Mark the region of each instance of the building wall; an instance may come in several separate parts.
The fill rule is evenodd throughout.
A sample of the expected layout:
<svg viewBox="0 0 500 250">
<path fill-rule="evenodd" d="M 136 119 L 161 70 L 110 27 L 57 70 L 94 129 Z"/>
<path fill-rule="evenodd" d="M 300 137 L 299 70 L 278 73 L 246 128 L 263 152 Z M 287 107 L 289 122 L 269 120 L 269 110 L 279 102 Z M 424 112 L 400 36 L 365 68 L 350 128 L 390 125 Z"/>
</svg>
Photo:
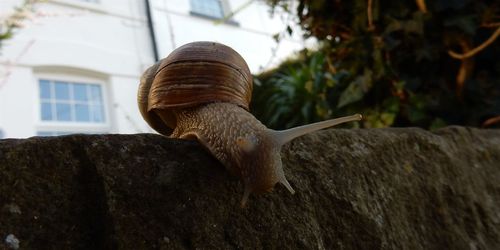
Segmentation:
<svg viewBox="0 0 500 250">
<path fill-rule="evenodd" d="M 191 14 L 189 1 L 183 0 L 156 0 L 153 5 L 153 16 L 157 33 L 160 56 L 166 56 L 173 49 L 186 43 L 198 40 L 207 40 L 219 42 L 228 45 L 237 51 L 245 58 L 252 72 L 257 72 L 267 67 L 274 65 L 282 59 L 290 55 L 292 51 L 301 49 L 304 45 L 299 32 L 291 39 L 284 39 L 278 45 L 272 36 L 285 30 L 285 22 L 280 18 L 271 18 L 268 5 L 260 1 L 255 1 L 250 5 L 244 8 L 231 18 L 228 23 L 217 23 L 213 20 Z M 248 0 L 233 0 L 226 2 L 229 9 L 237 9 L 246 4 Z"/>
<path fill-rule="evenodd" d="M 127 133 L 152 132 L 140 115 L 136 103 L 136 95 L 139 78 L 143 71 L 154 62 L 150 35 L 146 20 L 144 1 L 130 0 L 99 0 L 95 3 L 78 0 L 50 0 L 46 3 L 37 5 L 31 20 L 25 22 L 26 26 L 16 32 L 14 38 L 3 42 L 0 54 L 0 136 L 18 138 L 34 136 L 41 131 L 59 131 L 63 133 Z M 256 1 L 231 18 L 228 23 L 217 23 L 212 19 L 192 14 L 189 0 L 151 0 L 151 7 L 159 55 L 164 58 L 175 48 L 189 42 L 200 40 L 217 41 L 233 47 L 246 59 L 252 71 L 256 72 L 275 63 L 295 50 L 299 49 L 304 45 L 298 37 L 283 41 L 278 45 L 271 36 L 284 30 L 284 23 L 278 18 L 270 18 L 267 5 Z M 86 122 L 64 122 L 42 121 L 41 116 L 41 105 L 39 80 L 45 78 L 77 83 L 98 84 L 102 88 L 105 107 L 105 122 L 98 124 Z M 22 0 L 5 0 L 0 3 L 0 15 L 5 16 L 12 7 L 21 4 Z M 223 1 L 226 13 L 245 4 L 246 0 Z"/>
</svg>

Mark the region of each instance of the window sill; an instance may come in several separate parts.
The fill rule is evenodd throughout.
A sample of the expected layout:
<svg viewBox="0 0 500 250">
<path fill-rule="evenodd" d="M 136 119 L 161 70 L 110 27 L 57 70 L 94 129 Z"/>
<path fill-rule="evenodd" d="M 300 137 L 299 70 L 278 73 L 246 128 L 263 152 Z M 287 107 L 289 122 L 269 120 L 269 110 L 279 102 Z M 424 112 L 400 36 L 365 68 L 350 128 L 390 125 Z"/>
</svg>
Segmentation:
<svg viewBox="0 0 500 250">
<path fill-rule="evenodd" d="M 217 22 L 223 23 L 229 25 L 238 27 L 239 25 L 239 23 L 231 19 L 227 20 L 224 20 L 224 18 L 219 18 L 211 16 L 205 14 L 192 11 L 191 11 L 188 13 L 192 16 L 193 16 L 205 19 L 210 20 Z"/>
<path fill-rule="evenodd" d="M 48 129 L 65 130 L 69 129 L 70 130 L 85 130 L 89 129 L 94 131 L 109 129 L 110 125 L 109 122 L 100 123 L 94 122 L 75 122 L 55 121 L 38 121 L 37 126 L 38 129 L 43 129 L 47 130 Z"/>
</svg>

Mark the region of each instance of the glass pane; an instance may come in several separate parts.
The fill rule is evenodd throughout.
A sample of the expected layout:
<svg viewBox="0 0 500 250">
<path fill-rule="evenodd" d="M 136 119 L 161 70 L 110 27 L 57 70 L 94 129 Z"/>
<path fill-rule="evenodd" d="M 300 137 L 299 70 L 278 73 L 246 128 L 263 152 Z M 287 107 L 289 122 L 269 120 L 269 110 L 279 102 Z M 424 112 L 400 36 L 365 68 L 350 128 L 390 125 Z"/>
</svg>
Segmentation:
<svg viewBox="0 0 500 250">
<path fill-rule="evenodd" d="M 89 109 L 88 105 L 84 104 L 76 104 L 75 107 L 75 111 L 76 121 L 82 122 L 86 122 L 90 121 Z"/>
<path fill-rule="evenodd" d="M 191 10 L 197 12 L 199 12 L 200 8 L 201 10 L 200 4 L 201 4 L 199 0 L 190 0 Z"/>
<path fill-rule="evenodd" d="M 223 17 L 223 13 L 222 6 L 219 0 L 191 0 L 190 2 L 192 11 L 197 13 L 202 14 L 209 16 L 218 18 L 222 18 Z"/>
<path fill-rule="evenodd" d="M 40 91 L 40 98 L 43 99 L 49 99 L 51 98 L 50 83 L 48 80 L 41 80 L 39 81 Z"/>
<path fill-rule="evenodd" d="M 97 122 L 104 122 L 104 116 L 103 107 L 99 105 L 96 105 L 92 106 L 92 115 L 93 113 L 92 121 Z"/>
<path fill-rule="evenodd" d="M 53 120 L 52 110 L 51 107 L 51 103 L 46 102 L 42 102 L 41 107 L 41 119 L 45 121 L 46 120 Z"/>
<path fill-rule="evenodd" d="M 90 85 L 91 99 L 94 104 L 101 104 L 102 102 L 101 89 L 99 85 Z"/>
<path fill-rule="evenodd" d="M 220 4 L 219 0 L 211 0 L 207 2 L 209 5 L 207 8 L 207 12 L 212 16 L 216 17 L 221 18 L 223 17 L 222 8 L 221 4 Z"/>
<path fill-rule="evenodd" d="M 61 103 L 57 103 L 56 106 L 57 121 L 71 121 L 71 106 L 68 104 Z"/>
<path fill-rule="evenodd" d="M 74 84 L 73 86 L 73 90 L 74 100 L 81 101 L 86 101 L 88 100 L 87 95 L 87 85 L 83 84 Z"/>
<path fill-rule="evenodd" d="M 69 84 L 64 82 L 55 82 L 55 98 L 58 100 L 68 100 L 70 99 L 69 90 Z"/>
</svg>

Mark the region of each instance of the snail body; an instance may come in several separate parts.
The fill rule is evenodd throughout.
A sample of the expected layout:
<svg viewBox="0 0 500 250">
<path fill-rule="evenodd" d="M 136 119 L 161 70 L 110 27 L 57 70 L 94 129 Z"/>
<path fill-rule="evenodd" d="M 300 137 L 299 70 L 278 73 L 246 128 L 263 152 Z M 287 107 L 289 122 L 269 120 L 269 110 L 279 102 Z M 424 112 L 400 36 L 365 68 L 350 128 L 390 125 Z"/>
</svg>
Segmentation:
<svg viewBox="0 0 500 250">
<path fill-rule="evenodd" d="M 252 79 L 249 69 L 242 57 L 235 51 L 224 45 L 211 42 L 195 42 L 179 47 L 166 58 L 146 70 L 141 79 L 138 95 L 139 110 L 149 125 L 161 134 L 174 138 L 197 140 L 233 174 L 240 177 L 244 183 L 245 188 L 241 206 L 245 205 L 251 193 L 262 193 L 270 191 L 278 182 L 282 184 L 293 194 L 293 189 L 285 177 L 282 165 L 280 153 L 282 145 L 299 136 L 344 122 L 360 120 L 361 114 L 329 120 L 282 131 L 277 131 L 267 128 L 248 111 L 252 88 Z"/>
</svg>

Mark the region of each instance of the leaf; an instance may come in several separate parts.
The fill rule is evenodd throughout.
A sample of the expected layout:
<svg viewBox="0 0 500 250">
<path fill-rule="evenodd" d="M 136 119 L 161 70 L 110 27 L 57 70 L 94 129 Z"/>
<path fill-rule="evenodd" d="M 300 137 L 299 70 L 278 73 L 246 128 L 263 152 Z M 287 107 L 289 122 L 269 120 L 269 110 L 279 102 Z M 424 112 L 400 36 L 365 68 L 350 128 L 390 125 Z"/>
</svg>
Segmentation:
<svg viewBox="0 0 500 250">
<path fill-rule="evenodd" d="M 385 75 L 385 63 L 384 65 L 385 60 L 383 58 L 382 54 L 382 50 L 379 48 L 375 48 L 372 53 L 373 62 L 373 66 L 375 78 L 379 78 Z"/>
<path fill-rule="evenodd" d="M 391 51 L 392 50 L 398 46 L 402 43 L 401 40 L 395 39 L 393 36 L 389 35 L 385 35 L 383 38 L 384 43 L 384 47 L 387 51 Z"/>
<path fill-rule="evenodd" d="M 447 125 L 445 121 L 440 118 L 435 118 L 432 122 L 430 126 L 429 127 L 430 130 L 433 131 L 446 126 Z"/>
<path fill-rule="evenodd" d="M 450 19 L 445 20 L 444 22 L 444 26 L 449 27 L 456 27 L 462 30 L 468 35 L 474 35 L 476 31 L 477 25 L 476 26 L 477 18 L 475 15 L 469 15 L 465 16 L 460 16 Z"/>
<path fill-rule="evenodd" d="M 278 33 L 275 34 L 271 37 L 278 43 L 280 40 L 280 34 Z"/>
<path fill-rule="evenodd" d="M 304 87 L 307 92 L 312 94 L 313 92 L 313 81 L 309 80 L 305 83 L 305 86 Z"/>
<path fill-rule="evenodd" d="M 286 28 L 287 33 L 291 36 L 293 34 L 293 30 L 292 29 L 288 24 Z"/>
<path fill-rule="evenodd" d="M 431 60 L 432 60 L 432 56 L 430 48 L 426 47 L 424 47 L 415 50 L 415 61 L 418 62 L 419 62 L 424 59 Z"/>
<path fill-rule="evenodd" d="M 389 34 L 395 31 L 398 31 L 402 29 L 403 27 L 402 23 L 399 21 L 395 19 L 393 19 L 387 26 L 384 32 L 385 34 Z"/>
<path fill-rule="evenodd" d="M 359 76 L 352 82 L 349 85 L 342 93 L 337 104 L 337 108 L 343 107 L 351 103 L 361 100 L 365 94 L 369 91 L 372 85 L 372 76 L 371 78 L 372 73 L 370 70 L 366 69 L 363 76 Z"/>
<path fill-rule="evenodd" d="M 422 95 L 411 94 L 410 97 L 410 105 L 408 108 L 408 119 L 413 123 L 417 123 L 421 121 L 427 117 L 425 110 L 426 106 L 426 97 Z"/>
<path fill-rule="evenodd" d="M 388 127 L 392 125 L 394 122 L 396 115 L 397 114 L 386 112 L 382 113 L 381 113 L 380 117 L 380 121 L 383 125 L 384 127 Z"/>
</svg>

